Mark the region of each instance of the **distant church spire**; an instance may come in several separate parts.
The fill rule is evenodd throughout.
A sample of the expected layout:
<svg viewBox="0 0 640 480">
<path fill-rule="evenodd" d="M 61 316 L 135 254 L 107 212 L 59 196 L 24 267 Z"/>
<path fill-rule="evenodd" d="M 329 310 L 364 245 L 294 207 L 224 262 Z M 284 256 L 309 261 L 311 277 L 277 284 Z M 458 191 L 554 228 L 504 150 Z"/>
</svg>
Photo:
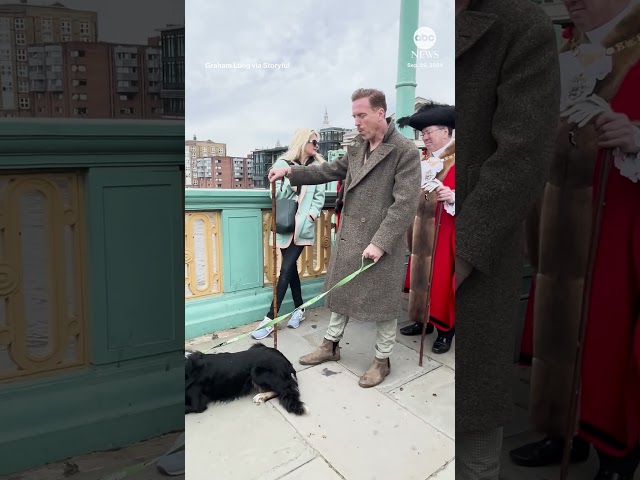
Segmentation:
<svg viewBox="0 0 640 480">
<path fill-rule="evenodd" d="M 326 108 L 325 106 L 325 110 L 323 124 L 323 128 L 329 127 L 330 126 L 328 116 L 327 106 Z"/>
</svg>

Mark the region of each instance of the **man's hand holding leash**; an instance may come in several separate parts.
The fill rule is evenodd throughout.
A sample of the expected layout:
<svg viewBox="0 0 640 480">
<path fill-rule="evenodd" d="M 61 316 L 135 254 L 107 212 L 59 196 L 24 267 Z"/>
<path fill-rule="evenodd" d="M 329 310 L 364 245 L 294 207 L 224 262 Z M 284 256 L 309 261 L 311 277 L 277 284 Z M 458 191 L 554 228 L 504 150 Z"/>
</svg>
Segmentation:
<svg viewBox="0 0 640 480">
<path fill-rule="evenodd" d="M 370 245 L 364 250 L 363 255 L 364 258 L 372 259 L 375 263 L 384 255 L 384 251 L 378 247 L 372 244 L 368 244 Z"/>
</svg>

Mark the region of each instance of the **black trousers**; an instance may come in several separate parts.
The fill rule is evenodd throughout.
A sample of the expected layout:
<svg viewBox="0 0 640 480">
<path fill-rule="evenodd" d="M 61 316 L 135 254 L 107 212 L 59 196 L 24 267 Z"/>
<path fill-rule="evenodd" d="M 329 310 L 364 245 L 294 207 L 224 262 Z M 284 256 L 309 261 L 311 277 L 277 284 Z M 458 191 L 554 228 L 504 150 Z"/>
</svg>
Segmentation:
<svg viewBox="0 0 640 480">
<path fill-rule="evenodd" d="M 300 279 L 298 274 L 297 265 L 297 261 L 305 247 L 296 245 L 292 242 L 288 248 L 281 249 L 282 259 L 281 267 L 276 289 L 277 308 L 279 312 L 283 299 L 290 285 L 294 303 L 296 308 L 303 304 Z M 273 306 L 271 306 L 266 316 L 272 320 L 274 317 Z"/>
</svg>

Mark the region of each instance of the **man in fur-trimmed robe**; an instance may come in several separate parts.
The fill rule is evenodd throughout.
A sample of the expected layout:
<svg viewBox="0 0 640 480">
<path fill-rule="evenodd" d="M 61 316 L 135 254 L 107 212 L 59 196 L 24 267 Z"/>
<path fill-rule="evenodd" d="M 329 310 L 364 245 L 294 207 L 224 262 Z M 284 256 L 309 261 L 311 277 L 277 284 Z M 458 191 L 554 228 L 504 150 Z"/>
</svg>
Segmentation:
<svg viewBox="0 0 640 480">
<path fill-rule="evenodd" d="M 414 115 L 397 120 L 400 126 L 409 126 L 421 132 L 428 152 L 421 160 L 422 181 L 417 214 L 407 233 L 407 244 L 411 253 L 407 275 L 409 282 L 409 297 L 408 318 L 414 323 L 399 330 L 404 335 L 421 335 L 424 322 L 429 322 L 427 330 L 430 334 L 434 325 L 438 332 L 431 351 L 440 354 L 450 350 L 454 334 L 455 298 L 455 218 L 455 141 L 452 136 L 455 125 L 455 107 L 431 102 L 421 107 Z M 430 293 L 429 286 L 432 263 L 434 257 Z"/>
<path fill-rule="evenodd" d="M 543 440 L 511 450 L 512 461 L 523 466 L 541 466 L 560 462 L 562 454 L 562 445 L 567 426 L 583 290 L 589 255 L 589 241 L 598 192 L 600 166 L 605 159 L 605 151 L 610 150 L 611 169 L 605 188 L 605 200 L 594 261 L 583 354 L 579 404 L 578 436 L 574 440 L 571 458 L 573 462 L 586 461 L 592 444 L 598 453 L 601 466 L 595 480 L 631 480 L 640 460 L 640 131 L 640 2 L 625 0 L 564 0 L 575 27 L 566 31 L 567 42 L 561 53 L 564 118 L 560 126 L 556 154 L 544 195 L 529 224 L 539 232 L 527 236 L 535 242 L 528 247 L 537 273 L 532 287 L 521 358 L 532 357 L 531 416 L 536 428 L 547 435 Z"/>
</svg>

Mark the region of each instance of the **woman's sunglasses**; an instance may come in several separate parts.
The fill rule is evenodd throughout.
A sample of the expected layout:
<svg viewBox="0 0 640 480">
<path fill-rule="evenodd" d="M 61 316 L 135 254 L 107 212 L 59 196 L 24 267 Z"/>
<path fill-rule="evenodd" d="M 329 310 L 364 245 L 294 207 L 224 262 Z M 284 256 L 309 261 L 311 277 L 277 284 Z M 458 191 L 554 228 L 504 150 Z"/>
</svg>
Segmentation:
<svg viewBox="0 0 640 480">
<path fill-rule="evenodd" d="M 307 142 L 313 144 L 314 147 L 318 147 L 319 145 L 318 141 L 316 140 L 311 140 Z"/>
</svg>

